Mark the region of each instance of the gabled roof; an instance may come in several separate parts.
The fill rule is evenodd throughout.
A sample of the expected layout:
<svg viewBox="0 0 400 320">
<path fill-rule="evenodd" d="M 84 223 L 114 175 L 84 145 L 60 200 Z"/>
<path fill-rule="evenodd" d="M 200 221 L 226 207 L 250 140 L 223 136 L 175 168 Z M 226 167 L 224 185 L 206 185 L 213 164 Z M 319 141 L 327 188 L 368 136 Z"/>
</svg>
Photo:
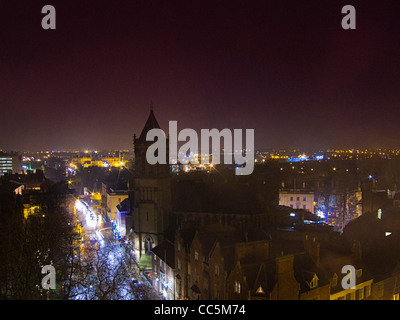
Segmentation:
<svg viewBox="0 0 400 320">
<path fill-rule="evenodd" d="M 270 260 L 266 260 L 268 261 L 263 261 L 243 264 L 237 261 L 235 267 L 239 271 L 246 281 L 252 297 L 264 299 L 268 298 L 275 285 L 276 281 L 275 275 L 276 269 L 275 261 Z"/>
<path fill-rule="evenodd" d="M 275 264 L 270 261 L 265 262 L 257 263 L 242 265 L 241 267 L 243 275 L 245 275 L 252 296 L 262 298 L 267 298 L 272 290 L 275 284 Z"/>
<path fill-rule="evenodd" d="M 173 269 L 175 268 L 175 251 L 174 244 L 168 240 L 166 240 L 161 243 L 152 249 L 152 252 L 169 266 Z"/>
<path fill-rule="evenodd" d="M 150 114 L 141 133 L 139 137 L 139 140 L 144 141 L 146 140 L 146 136 L 148 132 L 152 129 L 156 129 L 154 128 L 160 129 L 158 122 L 155 117 L 154 114 L 153 110 L 151 108 Z"/>
</svg>

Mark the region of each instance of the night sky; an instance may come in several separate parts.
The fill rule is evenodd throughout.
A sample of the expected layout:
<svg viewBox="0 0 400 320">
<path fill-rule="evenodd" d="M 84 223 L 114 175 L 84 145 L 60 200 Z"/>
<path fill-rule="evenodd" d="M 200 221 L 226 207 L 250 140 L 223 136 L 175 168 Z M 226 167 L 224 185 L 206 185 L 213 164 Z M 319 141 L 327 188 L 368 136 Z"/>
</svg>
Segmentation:
<svg viewBox="0 0 400 320">
<path fill-rule="evenodd" d="M 12 150 L 107 149 L 132 149 L 132 135 L 140 133 L 148 116 L 152 100 L 155 114 L 162 128 L 167 129 L 169 120 L 177 120 L 179 128 L 255 129 L 256 148 L 304 148 L 309 149 L 342 148 L 400 148 L 400 1 L 369 0 L 357 1 L 306 0 L 222 1 L 112 1 L 66 0 L 60 1 L 0 0 L 0 149 Z M 352 4 L 357 12 L 357 30 L 342 30 L 342 6 Z M 56 30 L 43 30 L 41 7 L 51 3 L 56 9 Z"/>
</svg>

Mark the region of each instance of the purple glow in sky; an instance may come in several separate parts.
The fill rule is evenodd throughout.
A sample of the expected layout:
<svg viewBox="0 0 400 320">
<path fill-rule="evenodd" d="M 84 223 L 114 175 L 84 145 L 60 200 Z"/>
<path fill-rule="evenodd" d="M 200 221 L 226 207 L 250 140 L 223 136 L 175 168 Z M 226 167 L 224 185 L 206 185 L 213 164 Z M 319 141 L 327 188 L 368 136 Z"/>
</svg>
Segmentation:
<svg viewBox="0 0 400 320">
<path fill-rule="evenodd" d="M 357 30 L 343 30 L 341 8 L 348 3 L 344 1 L 135 1 L 41 1 L 5 0 L 1 8 L 0 49 L 0 103 L 1 109 L 0 148 L 11 150 L 70 149 L 131 149 L 133 133 L 139 134 L 148 116 L 151 100 L 154 105 L 154 112 L 162 128 L 167 129 L 169 120 L 177 120 L 182 128 L 255 129 L 256 148 L 399 147 L 400 132 L 397 121 L 400 117 L 400 1 L 351 1 L 357 12 Z M 50 3 L 56 8 L 57 30 L 43 30 L 41 26 L 41 7 Z"/>
</svg>

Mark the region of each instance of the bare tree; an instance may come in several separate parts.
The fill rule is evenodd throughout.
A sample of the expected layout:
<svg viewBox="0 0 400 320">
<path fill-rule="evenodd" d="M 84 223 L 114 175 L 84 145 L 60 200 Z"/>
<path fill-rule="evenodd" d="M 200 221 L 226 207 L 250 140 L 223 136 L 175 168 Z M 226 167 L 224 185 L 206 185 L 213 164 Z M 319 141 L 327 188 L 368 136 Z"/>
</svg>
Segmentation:
<svg viewBox="0 0 400 320">
<path fill-rule="evenodd" d="M 86 242 L 84 245 L 84 250 L 81 250 L 79 255 L 75 257 L 75 263 L 73 272 L 71 272 L 68 282 L 69 286 L 68 293 L 64 298 L 73 299 L 98 300 L 113 300 L 142 299 L 144 292 L 140 286 L 132 286 L 132 281 L 135 276 L 135 268 L 132 259 L 127 255 L 111 245 L 103 246 Z"/>
</svg>

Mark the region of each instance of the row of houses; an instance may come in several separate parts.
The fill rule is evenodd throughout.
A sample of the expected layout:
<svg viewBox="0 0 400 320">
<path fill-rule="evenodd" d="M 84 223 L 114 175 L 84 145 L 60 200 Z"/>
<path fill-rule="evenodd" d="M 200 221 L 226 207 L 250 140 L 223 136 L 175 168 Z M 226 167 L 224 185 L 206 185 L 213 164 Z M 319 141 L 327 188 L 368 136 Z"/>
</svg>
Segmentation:
<svg viewBox="0 0 400 320">
<path fill-rule="evenodd" d="M 315 236 L 294 232 L 275 233 L 273 237 L 259 229 L 255 229 L 240 233 L 237 229 L 213 225 L 200 228 L 183 228 L 176 232 L 174 241 L 165 240 L 152 249 L 152 269 L 151 274 L 154 291 L 167 300 L 178 299 L 215 299 L 244 300 L 248 299 L 271 300 L 398 300 L 400 292 L 400 264 L 395 266 L 389 273 L 370 272 L 363 259 L 359 242 L 355 242 L 350 246 L 337 236 L 319 241 Z M 342 273 L 344 265 L 354 267 L 355 286 L 351 288 L 342 285 L 349 276 L 346 272 Z"/>
</svg>

